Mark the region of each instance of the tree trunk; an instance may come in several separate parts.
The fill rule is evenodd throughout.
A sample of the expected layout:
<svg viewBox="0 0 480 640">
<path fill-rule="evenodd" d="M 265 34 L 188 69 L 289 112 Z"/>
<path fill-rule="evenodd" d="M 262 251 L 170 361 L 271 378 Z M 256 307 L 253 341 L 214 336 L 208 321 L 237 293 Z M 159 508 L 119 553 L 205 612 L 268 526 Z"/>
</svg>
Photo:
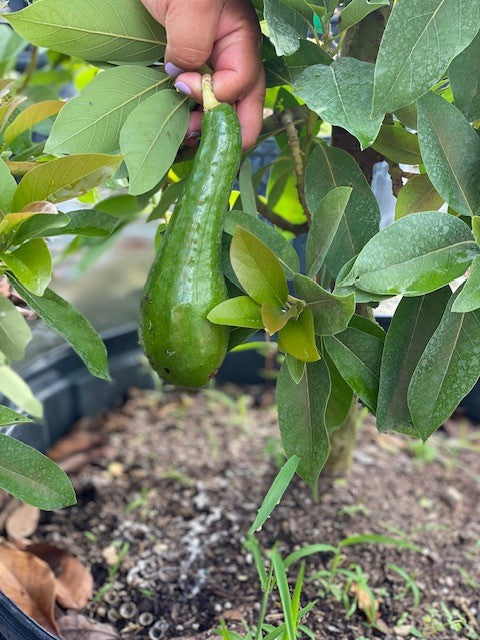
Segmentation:
<svg viewBox="0 0 480 640">
<path fill-rule="evenodd" d="M 360 406 L 355 398 L 346 420 L 343 425 L 331 434 L 330 439 L 330 454 L 323 471 L 327 475 L 336 477 L 346 475 L 351 465 L 357 436 L 358 421 L 360 410 Z"/>
</svg>

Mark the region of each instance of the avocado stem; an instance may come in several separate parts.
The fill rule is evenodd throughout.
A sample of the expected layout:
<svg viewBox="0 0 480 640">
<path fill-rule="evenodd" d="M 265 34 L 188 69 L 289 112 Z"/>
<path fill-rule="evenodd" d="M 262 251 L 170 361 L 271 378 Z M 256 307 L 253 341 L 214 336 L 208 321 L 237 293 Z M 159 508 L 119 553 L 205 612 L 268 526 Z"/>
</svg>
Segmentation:
<svg viewBox="0 0 480 640">
<path fill-rule="evenodd" d="M 220 105 L 220 102 L 216 98 L 214 94 L 213 87 L 212 78 L 210 74 L 205 74 L 202 78 L 202 85 L 203 105 L 204 111 L 209 111 Z"/>
</svg>

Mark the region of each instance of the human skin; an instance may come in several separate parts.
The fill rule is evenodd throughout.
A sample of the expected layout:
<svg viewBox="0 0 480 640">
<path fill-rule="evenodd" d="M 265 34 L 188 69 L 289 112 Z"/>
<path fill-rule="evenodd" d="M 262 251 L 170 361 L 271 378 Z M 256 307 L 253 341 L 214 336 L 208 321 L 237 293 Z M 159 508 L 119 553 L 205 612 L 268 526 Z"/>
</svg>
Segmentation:
<svg viewBox="0 0 480 640">
<path fill-rule="evenodd" d="M 240 122 L 244 149 L 251 148 L 257 140 L 262 124 L 265 89 L 265 74 L 260 55 L 260 33 L 258 20 L 250 0 L 141 0 L 153 17 L 166 27 L 167 43 L 165 55 L 165 67 L 167 72 L 176 78 L 175 87 L 201 104 L 201 75 L 197 70 L 206 63 L 213 69 L 213 82 L 215 94 L 218 100 L 235 104 Z M 186 139 L 195 139 L 201 127 L 201 111 L 192 112 Z"/>
</svg>

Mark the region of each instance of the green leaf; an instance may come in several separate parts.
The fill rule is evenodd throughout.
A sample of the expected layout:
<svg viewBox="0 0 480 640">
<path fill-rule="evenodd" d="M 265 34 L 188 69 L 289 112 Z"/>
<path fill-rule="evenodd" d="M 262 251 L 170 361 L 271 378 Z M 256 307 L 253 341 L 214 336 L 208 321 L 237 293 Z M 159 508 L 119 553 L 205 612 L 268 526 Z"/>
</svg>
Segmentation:
<svg viewBox="0 0 480 640">
<path fill-rule="evenodd" d="M 306 39 L 308 34 L 309 25 L 302 15 L 282 2 L 282 0 L 264 0 L 264 16 L 268 30 L 268 35 L 275 48 L 277 56 L 291 55 L 299 48 L 299 39 Z"/>
<path fill-rule="evenodd" d="M 10 173 L 8 168 L 4 161 L 0 158 L 0 211 L 4 213 L 9 212 L 15 191 L 17 187 L 16 181 Z"/>
<path fill-rule="evenodd" d="M 391 112 L 410 104 L 423 95 L 439 80 L 453 59 L 468 46 L 478 32 L 480 17 L 480 7 L 477 2 L 460 2 L 453 0 L 398 0 L 395 4 L 384 33 L 377 58 L 375 73 L 375 87 L 373 109 L 375 115 Z M 452 23 L 455 19 L 457 27 L 452 30 Z"/>
<path fill-rule="evenodd" d="M 285 618 L 286 640 L 296 640 L 297 635 L 296 633 L 293 610 L 286 570 L 280 555 L 274 548 L 269 554 L 276 580 L 283 612 Z"/>
<path fill-rule="evenodd" d="M 318 210 L 322 198 L 335 188 L 341 186 L 351 187 L 353 190 L 334 239 L 327 254 L 326 264 L 329 271 L 335 278 L 344 264 L 357 255 L 363 247 L 379 230 L 380 218 L 378 204 L 371 189 L 359 167 L 351 155 L 342 150 L 319 143 L 308 158 L 306 169 L 306 193 L 307 203 L 310 211 Z"/>
<path fill-rule="evenodd" d="M 296 385 L 289 372 L 288 365 L 284 362 L 279 373 L 277 385 L 277 399 L 280 429 L 284 448 L 288 456 L 296 455 L 301 459 L 297 471 L 312 489 L 316 489 L 318 477 L 328 457 L 330 448 L 329 441 L 325 420 L 325 413 L 330 391 L 330 383 L 327 365 L 322 360 L 306 365 L 304 375 Z"/>
<path fill-rule="evenodd" d="M 314 111 L 324 120 L 334 125 L 339 126 L 347 130 L 358 139 L 363 149 L 371 145 L 378 135 L 383 118 L 383 113 L 374 119 L 370 118 L 373 93 L 374 65 L 354 58 L 340 58 L 329 65 L 316 65 L 305 69 L 303 73 L 297 77 L 294 86 L 295 93 Z"/>
<path fill-rule="evenodd" d="M 30 329 L 24 318 L 10 300 L 0 294 L 0 351 L 4 353 L 9 360 L 21 360 L 24 356 L 25 349 L 32 337 Z"/>
<path fill-rule="evenodd" d="M 288 286 L 281 264 L 273 252 L 261 241 L 244 228 L 237 227 L 232 240 L 230 251 L 230 258 L 233 269 L 241 285 L 249 296 L 261 305 L 268 300 L 274 304 L 283 305 L 288 298 Z"/>
<path fill-rule="evenodd" d="M 154 209 L 147 220 L 148 222 L 164 218 L 167 212 L 173 204 L 181 195 L 185 187 L 185 179 L 171 184 L 163 191 L 159 204 Z"/>
<path fill-rule="evenodd" d="M 8 25 L 4 24 L 0 24 L 0 64 L 14 60 L 18 54 L 28 46 L 27 41 L 10 29 Z"/>
<path fill-rule="evenodd" d="M 268 87 L 280 86 L 293 84 L 299 75 L 308 67 L 318 64 L 322 64 L 327 65 L 333 63 L 333 58 L 320 46 L 312 42 L 305 40 L 299 41 L 299 47 L 296 52 L 291 55 L 281 58 L 277 57 L 274 47 L 265 39 L 263 47 L 263 55 Z"/>
<path fill-rule="evenodd" d="M 362 303 L 381 302 L 392 297 L 390 296 L 384 296 L 363 291 L 352 285 L 345 285 L 344 282 L 349 280 L 352 269 L 356 258 L 353 258 L 347 262 L 339 273 L 337 279 L 333 294 L 342 297 L 354 294 L 356 303 Z"/>
<path fill-rule="evenodd" d="M 422 163 L 418 139 L 417 135 L 407 131 L 398 125 L 382 124 L 379 134 L 372 146 L 375 150 L 388 159 L 398 163 L 413 165 L 418 165 Z"/>
<path fill-rule="evenodd" d="M 355 310 L 355 298 L 354 294 L 342 297 L 330 293 L 317 284 L 309 278 L 298 273 L 294 279 L 295 288 L 297 295 L 307 303 L 308 309 L 312 311 L 315 333 L 318 335 L 332 335 L 342 332 L 347 328 Z"/>
<path fill-rule="evenodd" d="M 257 210 L 254 190 L 252 180 L 252 169 L 250 161 L 246 158 L 242 165 L 239 174 L 239 187 L 241 196 L 242 208 L 245 212 L 252 216 L 257 217 Z"/>
<path fill-rule="evenodd" d="M 226 213 L 224 227 L 224 231 L 232 237 L 239 226 L 249 231 L 269 247 L 275 254 L 287 273 L 290 277 L 300 269 L 300 265 L 298 255 L 290 242 L 274 228 L 256 217 L 241 211 L 232 210 Z"/>
<path fill-rule="evenodd" d="M 452 307 L 452 312 L 467 313 L 480 308 L 480 257 L 476 257 L 471 266 L 469 276 L 466 282 L 455 301 Z"/>
<path fill-rule="evenodd" d="M 380 375 L 380 369 L 384 340 L 378 336 L 350 325 L 344 332 L 333 336 L 324 337 L 324 343 L 328 353 L 342 377 L 373 413 L 376 409 Z"/>
<path fill-rule="evenodd" d="M 120 132 L 131 112 L 144 100 L 164 87 L 170 80 L 166 75 L 154 69 L 131 66 L 121 66 L 121 67 L 109 69 L 99 74 L 75 97 L 67 102 L 55 122 L 45 148 L 47 153 L 62 154 L 95 153 L 116 153 L 120 147 Z"/>
<path fill-rule="evenodd" d="M 299 314 L 297 318 L 291 318 L 283 328 L 279 330 L 278 335 L 279 343 L 282 349 L 299 360 L 306 362 L 314 362 L 320 359 L 320 355 L 316 347 L 315 338 L 313 315 L 310 309 L 306 308 Z"/>
<path fill-rule="evenodd" d="M 457 108 L 436 94 L 429 93 L 419 101 L 418 133 L 423 160 L 431 181 L 438 192 L 453 209 L 464 215 L 474 215 L 480 211 L 480 138 Z"/>
<path fill-rule="evenodd" d="M 37 418 L 42 418 L 43 414 L 43 409 L 41 404 L 33 395 L 29 387 L 18 374 L 5 364 L 4 357 L 0 353 L 0 394 L 7 398 L 16 406 L 22 410 Z"/>
<path fill-rule="evenodd" d="M 4 142 L 8 145 L 20 135 L 37 124 L 57 114 L 65 105 L 64 101 L 50 100 L 31 105 L 22 111 L 5 130 L 4 135 Z"/>
<path fill-rule="evenodd" d="M 32 202 L 48 200 L 55 203 L 83 195 L 95 187 L 113 178 L 123 160 L 122 156 L 111 156 L 103 154 L 84 154 L 80 155 L 59 158 L 38 166 L 27 173 L 20 182 L 14 195 L 12 206 L 14 211 L 19 211 Z"/>
<path fill-rule="evenodd" d="M 17 279 L 9 276 L 12 284 L 29 306 L 43 319 L 45 323 L 61 335 L 80 357 L 94 376 L 106 380 L 110 380 L 108 369 L 107 353 L 104 343 L 86 319 L 71 305 L 49 289 L 46 290 L 43 297 L 36 296 L 26 290 Z"/>
<path fill-rule="evenodd" d="M 411 380 L 408 391 L 408 404 L 414 425 L 424 441 L 449 418 L 460 402 L 474 386 L 480 375 L 480 311 L 473 311 L 465 314 L 452 312 L 452 306 L 460 293 L 458 292 L 452 296 L 439 325 L 429 342 L 419 361 Z"/>
<path fill-rule="evenodd" d="M 178 150 L 187 132 L 189 117 L 189 106 L 187 98 L 174 90 L 166 89 L 151 96 L 137 106 L 127 119 L 120 135 L 120 145 L 128 169 L 130 182 L 130 194 L 139 195 L 145 193 L 156 186 L 164 176 L 174 161 Z"/>
<path fill-rule="evenodd" d="M 401 189 L 397 198 L 395 213 L 395 219 L 399 219 L 412 213 L 438 210 L 444 204 L 444 200 L 437 192 L 433 186 L 427 173 L 413 176 Z"/>
<path fill-rule="evenodd" d="M 12 239 L 10 244 L 20 244 L 30 239 L 45 237 L 52 235 L 56 235 L 56 231 L 65 227 L 69 222 L 69 218 L 66 214 L 60 213 L 47 213 L 24 212 L 17 214 L 8 214 L 0 223 L 0 233 L 5 222 L 13 230 Z"/>
<path fill-rule="evenodd" d="M 342 377 L 329 355 L 325 350 L 323 354 L 323 358 L 328 367 L 331 383 L 331 392 L 328 401 L 326 412 L 326 423 L 329 434 L 337 428 L 341 426 L 346 420 L 352 405 L 353 397 L 353 392 L 351 388 Z"/>
<path fill-rule="evenodd" d="M 31 43 L 69 55 L 89 60 L 122 63 L 139 63 L 150 64 L 160 59 L 164 53 L 166 42 L 165 30 L 150 14 L 138 0 L 122 0 L 121 12 L 115 2 L 102 0 L 76 0 L 66 11 L 60 0 L 43 0 L 32 4 L 18 12 L 4 15 L 17 32 Z"/>
<path fill-rule="evenodd" d="M 389 5 L 389 0 L 352 0 L 342 11 L 340 15 L 339 27 L 339 31 L 342 32 L 347 29 L 362 21 L 366 16 L 380 8 Z"/>
<path fill-rule="evenodd" d="M 269 300 L 263 303 L 261 309 L 261 313 L 263 325 L 267 331 L 272 335 L 276 333 L 285 326 L 290 319 L 296 317 L 298 314 L 298 310 L 294 305 L 289 311 L 285 311 L 281 306 L 272 304 Z"/>
<path fill-rule="evenodd" d="M 480 245 L 480 216 L 478 215 L 474 215 L 471 220 L 472 226 L 472 232 L 474 236 L 476 242 Z"/>
<path fill-rule="evenodd" d="M 480 119 L 480 66 L 478 62 L 480 58 L 480 31 L 470 45 L 452 61 L 449 70 L 449 76 L 454 98 L 455 105 L 469 121 Z"/>
<path fill-rule="evenodd" d="M 19 424 L 24 424 L 32 422 L 32 419 L 9 408 L 4 406 L 0 406 L 0 427 L 9 426 Z"/>
<path fill-rule="evenodd" d="M 306 260 L 307 272 L 310 277 L 314 278 L 318 273 L 322 267 L 328 252 L 336 234 L 352 193 L 352 187 L 338 187 L 329 192 L 319 203 L 317 209 L 312 212 L 312 220 L 307 238 L 306 253 Z"/>
<path fill-rule="evenodd" d="M 38 507 L 43 510 L 53 510 L 72 505 L 76 502 L 74 489 L 67 475 L 51 460 L 33 448 L 11 437 L 0 433 L 0 487 L 22 501 Z"/>
<path fill-rule="evenodd" d="M 469 228 L 462 220 L 444 212 L 423 212 L 402 218 L 383 230 L 368 243 L 359 255 L 345 283 L 376 294 L 417 296 L 426 294 L 442 287 L 463 274 L 480 250 L 476 244 Z"/>
<path fill-rule="evenodd" d="M 263 325 L 260 305 L 248 296 L 239 296 L 225 301 L 216 306 L 207 316 L 208 320 L 215 324 L 239 327 L 263 329 Z"/>
<path fill-rule="evenodd" d="M 50 230 L 48 236 L 67 235 L 76 235 L 92 237 L 107 237 L 118 227 L 119 223 L 118 218 L 114 216 L 95 209 L 88 210 L 68 211 L 69 222 L 63 227 Z"/>
<path fill-rule="evenodd" d="M 252 535 L 261 529 L 276 507 L 280 502 L 296 471 L 300 461 L 299 457 L 294 455 L 289 458 L 277 475 L 264 499 L 255 519 L 248 533 Z"/>
<path fill-rule="evenodd" d="M 44 240 L 40 239 L 34 239 L 27 242 L 16 249 L 8 253 L 0 254 L 0 258 L 23 286 L 29 291 L 37 295 L 42 296 L 51 279 L 52 271 L 52 264 L 50 254 Z"/>
<path fill-rule="evenodd" d="M 380 373 L 380 383 L 377 408 L 377 426 L 380 431 L 394 430 L 414 436 L 421 437 L 413 424 L 407 402 L 408 386 L 419 360 L 429 341 L 439 324 L 451 294 L 450 288 L 446 287 L 434 292 L 417 298 L 404 298 L 397 308 L 393 317 L 386 337 Z"/>
<path fill-rule="evenodd" d="M 290 354 L 286 352 L 285 358 L 289 371 L 290 375 L 295 383 L 298 384 L 301 380 L 304 374 L 306 365 L 304 361 L 299 360 Z"/>
</svg>

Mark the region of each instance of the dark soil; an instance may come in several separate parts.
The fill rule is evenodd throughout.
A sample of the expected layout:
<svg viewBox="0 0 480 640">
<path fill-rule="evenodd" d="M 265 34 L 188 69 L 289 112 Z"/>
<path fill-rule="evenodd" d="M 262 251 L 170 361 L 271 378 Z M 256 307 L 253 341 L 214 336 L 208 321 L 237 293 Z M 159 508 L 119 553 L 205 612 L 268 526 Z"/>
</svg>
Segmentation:
<svg viewBox="0 0 480 640">
<path fill-rule="evenodd" d="M 261 592 L 252 558 L 242 547 L 245 535 L 282 459 L 271 391 L 226 389 L 195 394 L 133 391 L 127 403 L 101 421 L 80 424 L 77 429 L 105 433 L 108 448 L 97 449 L 97 458 L 72 476 L 78 495 L 78 506 L 62 512 L 44 515 L 35 539 L 64 546 L 92 569 L 98 594 L 89 611 L 92 618 L 114 624 L 124 638 L 147 639 L 209 637 L 223 616 L 229 626 L 240 631 L 243 620 L 253 626 L 260 606 Z M 284 555 L 304 545 L 320 542 L 335 545 L 346 536 L 377 533 L 411 541 L 422 550 L 402 550 L 393 545 L 365 544 L 345 548 L 340 567 L 355 565 L 363 571 L 379 605 L 379 629 L 369 625 L 361 608 L 347 614 L 348 602 L 341 602 L 342 577 L 335 578 L 333 589 L 324 589 L 319 581 L 307 581 L 301 604 L 319 599 L 306 621 L 317 639 L 342 640 L 372 638 L 480 638 L 480 438 L 471 427 L 457 420 L 424 447 L 399 436 L 379 435 L 368 417 L 360 430 L 358 446 L 348 480 L 322 480 L 319 501 L 315 504 L 303 481 L 296 479 L 258 537 L 265 551 L 277 542 Z M 393 563 L 411 575 L 420 592 L 420 604 L 417 608 L 403 578 L 390 567 Z M 331 555 L 315 556 L 308 562 L 306 576 L 331 566 Z M 272 624 L 282 623 L 281 610 L 275 593 L 269 604 L 267 620 Z M 355 600 L 354 587 L 343 591 L 350 603 Z M 294 583 L 299 565 L 294 565 L 289 574 Z M 112 568 L 123 550 L 125 557 Z"/>
</svg>

